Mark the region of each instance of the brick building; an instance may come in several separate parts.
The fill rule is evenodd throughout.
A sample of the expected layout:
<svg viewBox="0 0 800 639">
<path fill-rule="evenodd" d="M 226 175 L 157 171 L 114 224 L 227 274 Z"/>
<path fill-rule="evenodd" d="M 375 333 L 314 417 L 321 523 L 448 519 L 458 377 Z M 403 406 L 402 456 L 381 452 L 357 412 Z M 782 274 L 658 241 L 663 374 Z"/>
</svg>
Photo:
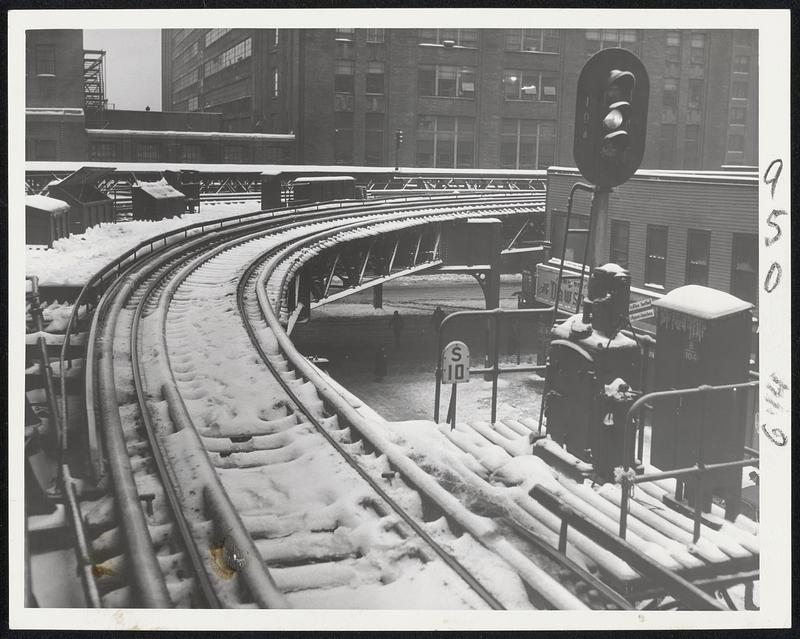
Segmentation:
<svg viewBox="0 0 800 639">
<path fill-rule="evenodd" d="M 117 110 L 109 107 L 104 90 L 104 51 L 84 51 L 82 30 L 28 30 L 26 34 L 26 159 L 36 161 L 101 161 L 233 164 L 248 163 L 285 163 L 294 161 L 295 136 L 250 131 L 234 132 L 222 130 L 222 113 L 206 111 L 169 112 Z"/>
<path fill-rule="evenodd" d="M 259 29 L 163 30 L 162 35 L 163 111 L 219 110 L 225 131 L 291 133 L 297 137 L 297 162 L 315 164 L 401 165 L 426 167 L 531 169 L 571 164 L 575 93 L 578 75 L 587 58 L 602 48 L 622 46 L 638 54 L 648 70 L 651 82 L 647 148 L 642 169 L 717 169 L 725 165 L 753 165 L 757 164 L 758 78 L 757 30 L 701 30 L 401 29 L 340 29 Z M 404 139 L 396 159 L 394 131 L 402 130 Z"/>
</svg>

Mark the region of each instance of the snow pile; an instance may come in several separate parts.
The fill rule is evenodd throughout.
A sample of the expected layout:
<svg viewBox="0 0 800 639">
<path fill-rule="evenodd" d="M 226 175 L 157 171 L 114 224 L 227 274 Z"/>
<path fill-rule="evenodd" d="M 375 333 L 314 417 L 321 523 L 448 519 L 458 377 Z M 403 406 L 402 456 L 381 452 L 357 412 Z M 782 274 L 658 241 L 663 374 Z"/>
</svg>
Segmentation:
<svg viewBox="0 0 800 639">
<path fill-rule="evenodd" d="M 128 250 L 147 239 L 172 230 L 208 220 L 213 220 L 260 210 L 260 201 L 254 200 L 239 202 L 200 203 L 200 212 L 157 221 L 131 221 L 112 224 L 102 224 L 89 228 L 84 233 L 57 240 L 49 250 L 26 246 L 26 275 L 38 275 L 40 286 L 83 286 L 95 273 Z"/>
</svg>

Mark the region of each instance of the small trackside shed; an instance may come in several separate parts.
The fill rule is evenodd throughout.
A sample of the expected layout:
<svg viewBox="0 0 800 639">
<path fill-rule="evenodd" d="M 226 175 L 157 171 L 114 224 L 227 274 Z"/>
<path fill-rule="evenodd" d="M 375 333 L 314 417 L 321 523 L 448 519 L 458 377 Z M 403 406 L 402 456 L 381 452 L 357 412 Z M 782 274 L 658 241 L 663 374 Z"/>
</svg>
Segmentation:
<svg viewBox="0 0 800 639">
<path fill-rule="evenodd" d="M 752 171 L 731 172 L 640 171 L 610 193 L 608 209 L 609 227 L 608 245 L 610 260 L 628 268 L 632 277 L 632 286 L 659 294 L 687 284 L 701 284 L 727 292 L 752 303 L 758 303 L 758 174 Z M 553 244 L 551 255 L 560 259 L 568 193 L 574 182 L 585 182 L 575 168 L 550 167 L 547 172 L 547 235 Z M 574 199 L 572 228 L 586 227 L 590 206 L 590 195 L 579 192 Z M 581 263 L 585 236 L 572 234 L 567 243 L 566 260 Z"/>
</svg>

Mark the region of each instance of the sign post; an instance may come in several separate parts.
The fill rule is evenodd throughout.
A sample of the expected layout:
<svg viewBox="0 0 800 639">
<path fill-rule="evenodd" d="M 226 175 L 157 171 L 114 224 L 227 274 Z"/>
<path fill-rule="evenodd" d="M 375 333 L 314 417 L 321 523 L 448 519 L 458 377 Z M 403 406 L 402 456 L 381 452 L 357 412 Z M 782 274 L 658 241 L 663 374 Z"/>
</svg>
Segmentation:
<svg viewBox="0 0 800 639">
<path fill-rule="evenodd" d="M 465 343 L 460 341 L 452 341 L 442 350 L 442 383 L 448 383 L 452 385 L 451 397 L 446 421 L 451 424 L 451 430 L 455 429 L 456 421 L 457 384 L 469 381 L 470 361 L 469 349 Z"/>
</svg>

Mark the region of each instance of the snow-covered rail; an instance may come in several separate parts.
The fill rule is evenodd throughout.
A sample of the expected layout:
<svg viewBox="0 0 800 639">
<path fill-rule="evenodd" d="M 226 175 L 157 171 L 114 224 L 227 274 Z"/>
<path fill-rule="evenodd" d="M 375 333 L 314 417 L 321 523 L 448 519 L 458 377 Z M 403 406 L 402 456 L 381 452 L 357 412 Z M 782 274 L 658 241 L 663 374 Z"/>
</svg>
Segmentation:
<svg viewBox="0 0 800 639">
<path fill-rule="evenodd" d="M 289 257 L 357 231 L 379 233 L 388 228 L 489 213 L 495 215 L 510 203 L 507 196 L 501 201 L 458 199 L 447 205 L 397 205 L 363 215 L 327 216 L 310 221 L 224 229 L 168 249 L 139 264 L 107 291 L 95 321 L 98 343 L 97 400 L 114 493 L 83 509 L 92 528 L 98 586 L 105 605 L 351 608 L 439 608 L 624 607 L 624 602 L 605 592 L 584 596 L 561 583 L 568 564 L 535 552 L 523 537 L 508 538 L 489 520 L 468 510 L 381 436 L 378 426 L 352 407 L 351 398 L 296 353 L 278 321 L 285 285 L 296 262 Z"/>
</svg>

